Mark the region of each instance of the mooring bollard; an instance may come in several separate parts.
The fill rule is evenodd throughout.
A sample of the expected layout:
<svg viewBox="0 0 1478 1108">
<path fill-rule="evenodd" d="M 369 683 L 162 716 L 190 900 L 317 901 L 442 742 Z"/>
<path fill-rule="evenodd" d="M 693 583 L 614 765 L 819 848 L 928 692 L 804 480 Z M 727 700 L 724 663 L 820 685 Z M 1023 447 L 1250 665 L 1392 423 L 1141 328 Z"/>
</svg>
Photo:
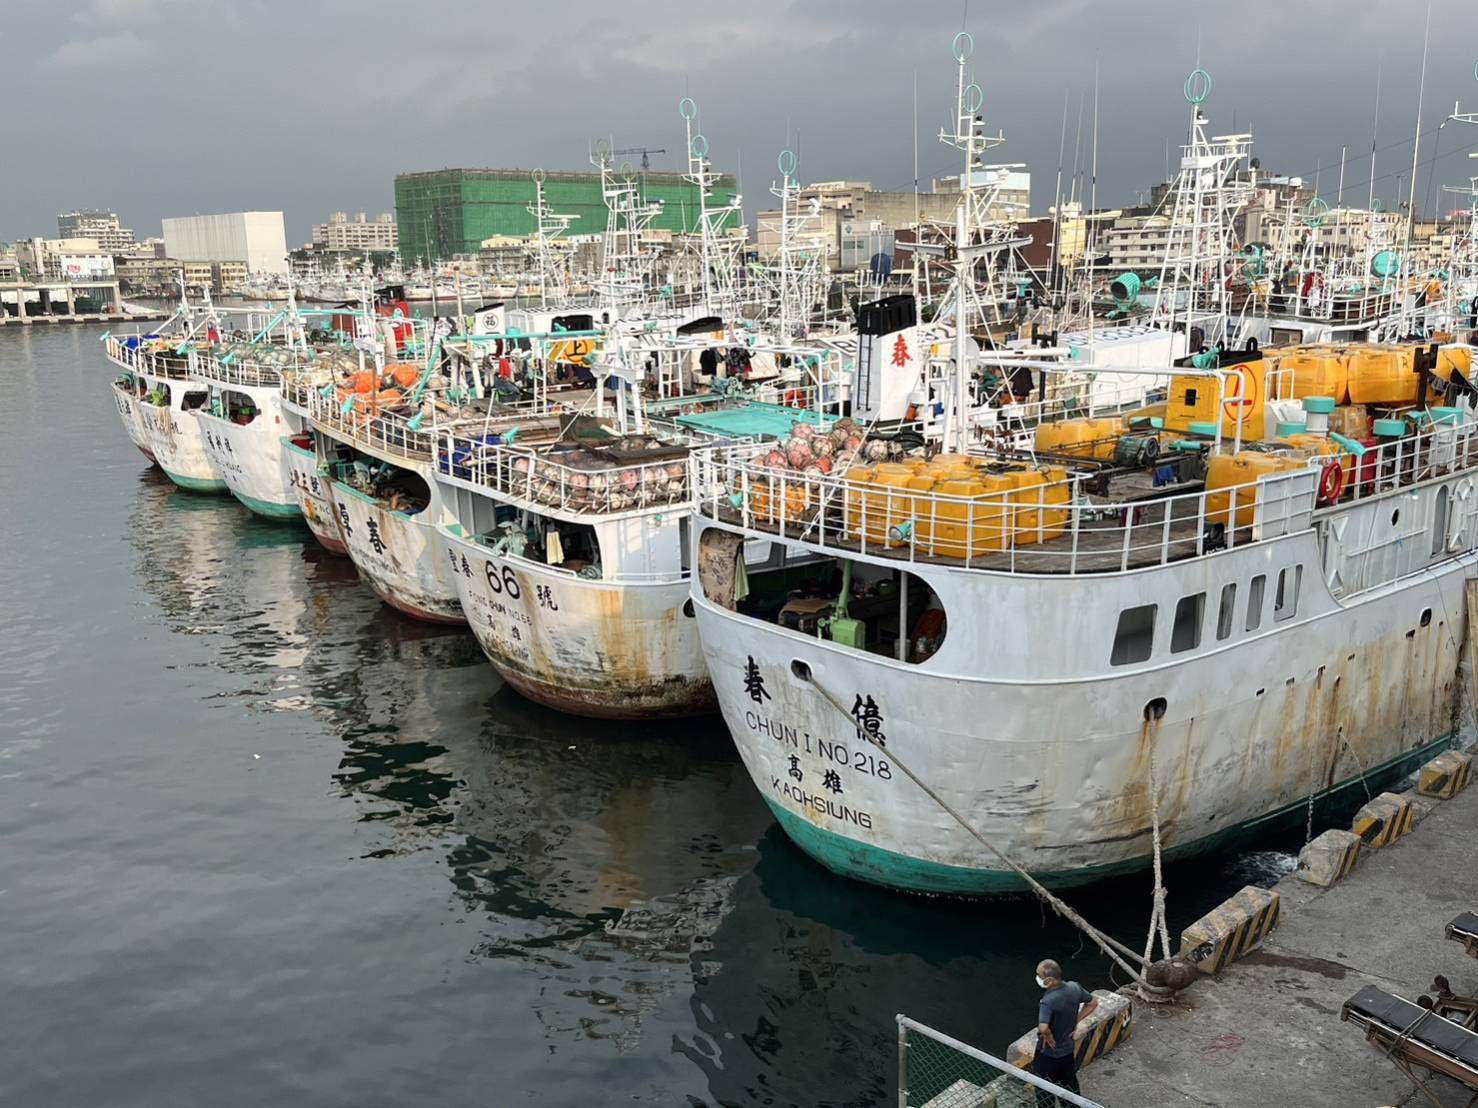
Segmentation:
<svg viewBox="0 0 1478 1108">
<path fill-rule="evenodd" d="M 1450 799 L 1467 787 L 1471 781 L 1473 758 L 1471 754 L 1450 750 L 1439 755 L 1421 767 L 1418 776 L 1418 790 L 1422 795 L 1438 799 Z"/>
<path fill-rule="evenodd" d="M 1181 937 L 1181 956 L 1194 964 L 1205 974 L 1212 975 L 1254 950 L 1277 925 L 1280 907 L 1280 894 L 1270 890 L 1248 885 L 1231 898 L 1185 929 Z"/>
<path fill-rule="evenodd" d="M 1391 844 L 1411 830 L 1415 823 L 1415 815 L 1409 802 L 1401 796 L 1388 792 L 1383 792 L 1362 806 L 1353 818 L 1352 829 L 1362 840 L 1366 846 L 1378 849 Z"/>
<path fill-rule="evenodd" d="M 1330 829 L 1310 841 L 1299 853 L 1296 877 L 1308 883 L 1322 887 L 1329 887 L 1350 874 L 1358 863 L 1362 842 L 1360 836 L 1351 831 Z"/>
<path fill-rule="evenodd" d="M 1075 1060 L 1078 1067 L 1083 1067 L 1112 1050 L 1131 1036 L 1133 1007 L 1130 997 L 1105 990 L 1097 990 L 1092 994 L 1098 1003 L 1094 1011 L 1078 1025 L 1075 1035 Z M 1021 1069 L 1029 1068 L 1034 1058 L 1038 1032 L 1034 1028 L 1017 1039 L 1008 1048 L 1005 1060 Z"/>
</svg>

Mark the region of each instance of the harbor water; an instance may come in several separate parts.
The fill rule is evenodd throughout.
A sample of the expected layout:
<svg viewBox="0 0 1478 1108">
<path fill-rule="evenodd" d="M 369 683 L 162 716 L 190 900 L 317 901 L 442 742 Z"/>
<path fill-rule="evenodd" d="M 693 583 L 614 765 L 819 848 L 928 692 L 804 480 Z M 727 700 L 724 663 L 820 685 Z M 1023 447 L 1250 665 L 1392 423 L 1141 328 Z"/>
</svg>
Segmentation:
<svg viewBox="0 0 1478 1108">
<path fill-rule="evenodd" d="M 1034 962 L 1055 956 L 1089 988 L 1110 985 L 1108 969 L 1071 930 L 1032 900 L 968 903 L 904 897 L 834 877 L 797 851 L 773 823 L 717 717 L 661 726 L 601 724 L 544 711 L 502 686 L 467 630 L 424 627 L 392 612 L 300 526 L 259 521 L 230 498 L 180 492 L 127 441 L 113 409 L 98 329 L 83 326 L 0 333 L 0 628 L 0 975 L 8 986 L 0 1014 L 0 1103 L 20 1105 L 590 1105 L 876 1105 L 894 1097 L 896 1012 L 998 1053 L 1035 1020 Z M 1170 867 L 1172 925 L 1184 924 L 1249 880 L 1271 880 L 1287 861 L 1279 843 Z M 1148 875 L 1071 894 L 1088 918 L 1139 944 L 1150 911 Z"/>
</svg>

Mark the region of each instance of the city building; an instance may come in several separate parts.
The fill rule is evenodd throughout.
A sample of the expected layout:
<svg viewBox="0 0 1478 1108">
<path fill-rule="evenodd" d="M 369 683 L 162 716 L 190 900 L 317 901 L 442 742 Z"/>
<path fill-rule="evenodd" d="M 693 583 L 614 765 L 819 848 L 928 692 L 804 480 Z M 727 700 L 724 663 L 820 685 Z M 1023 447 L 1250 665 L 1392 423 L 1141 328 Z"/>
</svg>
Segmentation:
<svg viewBox="0 0 1478 1108">
<path fill-rule="evenodd" d="M 369 220 L 365 212 L 359 212 L 352 220 L 344 212 L 334 212 L 327 223 L 313 225 L 312 230 L 312 244 L 314 248 L 326 251 L 363 254 L 372 253 L 391 253 L 398 249 L 398 237 L 395 216 L 385 212 Z"/>
<path fill-rule="evenodd" d="M 249 272 L 287 275 L 288 270 L 287 249 L 283 213 L 258 211 L 224 214 L 167 218 L 163 220 L 165 251 L 168 257 L 190 262 L 242 262 Z"/>
<path fill-rule="evenodd" d="M 121 227 L 118 215 L 111 211 L 80 209 L 69 213 L 59 214 L 57 218 L 59 239 L 87 238 L 94 240 L 101 251 L 110 254 L 124 253 L 132 250 L 135 244 L 134 231 Z"/>
<path fill-rule="evenodd" d="M 114 257 L 115 272 L 124 294 L 140 296 L 153 294 L 167 296 L 177 295 L 176 279 L 182 264 L 172 259 L 135 255 L 123 255 Z"/>
<path fill-rule="evenodd" d="M 15 245 L 16 259 L 20 272 L 27 277 L 52 281 L 68 281 L 106 279 L 111 280 L 114 270 L 112 255 L 102 251 L 94 238 L 45 239 L 37 237 L 18 241 Z"/>
<path fill-rule="evenodd" d="M 806 235 L 825 242 L 828 266 L 835 271 L 850 271 L 867 265 L 873 253 L 856 248 L 859 234 L 891 237 L 896 229 L 923 224 L 953 224 L 959 198 L 958 176 L 934 178 L 929 192 L 875 190 L 870 182 L 845 180 L 813 183 L 798 190 L 798 203 L 802 212 L 809 208 L 814 214 L 807 222 Z M 1030 201 L 1030 173 L 1011 169 L 987 214 L 991 218 L 1014 222 L 1028 217 Z M 779 209 L 759 213 L 756 249 L 761 258 L 771 258 L 778 248 Z M 849 250 L 843 241 L 850 237 L 854 248 Z"/>
<path fill-rule="evenodd" d="M 526 237 L 536 232 L 535 218 L 527 210 L 535 202 L 535 185 L 528 171 L 507 169 L 449 169 L 401 174 L 395 178 L 395 204 L 401 256 L 409 263 L 446 260 L 456 254 L 476 254 L 486 240 L 501 236 Z M 571 235 L 600 234 L 606 230 L 607 213 L 598 172 L 548 172 L 544 185 L 545 200 L 552 211 L 576 216 L 569 230 Z M 698 227 L 700 204 L 696 187 L 677 173 L 647 172 L 641 176 L 642 194 L 648 201 L 662 201 L 663 209 L 650 226 L 675 232 L 692 231 Z M 716 178 L 711 204 L 722 207 L 736 194 L 735 178 L 722 174 Z"/>
</svg>

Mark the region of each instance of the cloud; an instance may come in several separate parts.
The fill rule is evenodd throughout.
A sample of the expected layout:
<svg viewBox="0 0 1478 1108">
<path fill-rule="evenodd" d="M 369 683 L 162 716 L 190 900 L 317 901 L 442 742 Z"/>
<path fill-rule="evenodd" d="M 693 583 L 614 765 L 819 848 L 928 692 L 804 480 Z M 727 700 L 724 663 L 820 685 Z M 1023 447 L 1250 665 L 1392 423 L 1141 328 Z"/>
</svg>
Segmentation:
<svg viewBox="0 0 1478 1108">
<path fill-rule="evenodd" d="M 89 10 L 90 17 L 102 21 L 121 22 L 151 17 L 170 5 L 178 3 L 182 0 L 92 0 Z"/>
<path fill-rule="evenodd" d="M 41 67 L 52 69 L 71 69 L 94 68 L 105 65 L 114 65 L 135 60 L 147 53 L 147 43 L 131 30 L 114 34 L 67 40 L 40 63 Z"/>
</svg>

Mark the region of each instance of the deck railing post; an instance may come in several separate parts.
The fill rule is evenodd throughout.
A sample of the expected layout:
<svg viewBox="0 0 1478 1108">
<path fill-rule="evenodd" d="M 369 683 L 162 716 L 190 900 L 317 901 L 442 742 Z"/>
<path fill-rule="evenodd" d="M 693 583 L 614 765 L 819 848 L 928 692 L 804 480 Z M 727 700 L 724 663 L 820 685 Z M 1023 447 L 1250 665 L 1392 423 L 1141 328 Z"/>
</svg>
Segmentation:
<svg viewBox="0 0 1478 1108">
<path fill-rule="evenodd" d="M 1121 570 L 1127 570 L 1129 562 L 1133 521 L 1134 505 L 1126 503 L 1123 507 L 1123 515 L 1124 537 L 1121 553 Z"/>
<path fill-rule="evenodd" d="M 898 1108 L 909 1108 L 909 1051 L 907 1029 L 900 1021 L 898 1027 L 898 1041 L 897 1045 L 899 1074 L 898 1085 Z"/>
<path fill-rule="evenodd" d="M 1178 498 L 1172 497 L 1163 502 L 1162 509 L 1164 517 L 1162 529 L 1162 546 L 1160 564 L 1165 565 L 1169 560 L 1169 556 L 1171 540 L 1171 525 L 1174 514 L 1175 504 Z"/>
</svg>

